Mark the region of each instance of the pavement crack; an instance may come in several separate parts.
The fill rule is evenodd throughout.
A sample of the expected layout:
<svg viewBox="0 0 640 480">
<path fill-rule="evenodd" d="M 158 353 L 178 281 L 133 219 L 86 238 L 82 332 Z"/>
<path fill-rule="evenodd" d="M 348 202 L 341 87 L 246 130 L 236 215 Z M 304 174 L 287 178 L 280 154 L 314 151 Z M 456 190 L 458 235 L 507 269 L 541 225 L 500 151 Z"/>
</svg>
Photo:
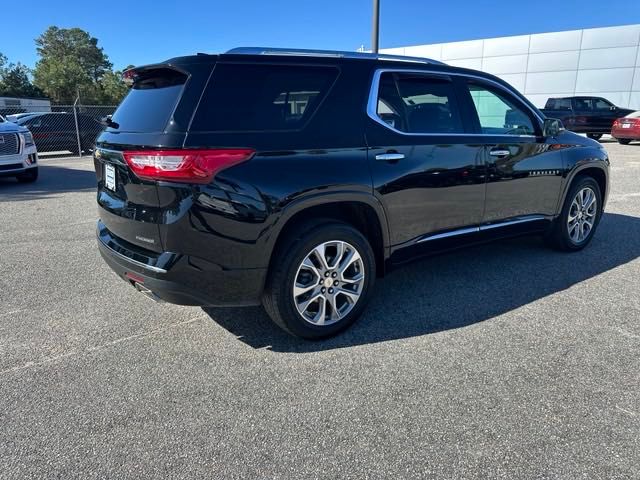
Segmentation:
<svg viewBox="0 0 640 480">
<path fill-rule="evenodd" d="M 635 417 L 636 415 L 636 413 L 632 411 L 625 409 L 617 405 L 616 404 L 616 408 L 621 411 L 625 413 Z"/>
<path fill-rule="evenodd" d="M 52 363 L 64 358 L 86 354 L 104 350 L 117 345 L 130 341 L 153 336 L 175 328 L 196 322 L 208 316 L 202 314 L 184 321 L 173 323 L 161 328 L 132 335 L 116 339 L 99 345 L 86 347 L 79 350 L 74 350 L 39 361 L 32 361 L 0 371 L 0 376 L 14 372 L 36 367 Z"/>
</svg>

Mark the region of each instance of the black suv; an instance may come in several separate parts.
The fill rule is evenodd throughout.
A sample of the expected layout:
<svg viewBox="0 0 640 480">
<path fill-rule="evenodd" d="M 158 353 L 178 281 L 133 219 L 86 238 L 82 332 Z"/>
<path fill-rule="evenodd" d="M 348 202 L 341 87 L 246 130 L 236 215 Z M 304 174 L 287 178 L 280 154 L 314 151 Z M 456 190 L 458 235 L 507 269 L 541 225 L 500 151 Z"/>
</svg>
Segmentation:
<svg viewBox="0 0 640 480">
<path fill-rule="evenodd" d="M 61 151 L 66 150 L 78 155 L 78 135 L 76 127 L 77 120 L 80 137 L 80 148 L 84 151 L 89 151 L 103 127 L 99 121 L 85 114 L 78 114 L 76 119 L 72 113 L 62 112 L 44 112 L 38 113 L 26 114 L 15 120 L 17 124 L 28 128 L 32 134 L 39 152 Z"/>
<path fill-rule="evenodd" d="M 364 311 L 376 278 L 410 259 L 472 243 L 518 234 L 543 234 L 554 247 L 568 251 L 580 250 L 592 240 L 608 195 L 608 155 L 598 143 L 564 130 L 559 121 L 546 118 L 510 85 L 491 75 L 422 59 L 366 54 L 248 49 L 236 49 L 225 54 L 182 57 L 126 71 L 125 78 L 132 88 L 97 141 L 95 153 L 100 221 L 97 225 L 100 252 L 114 271 L 142 292 L 154 298 L 185 305 L 263 305 L 275 322 L 289 332 L 307 338 L 327 337 L 347 327 Z"/>
<path fill-rule="evenodd" d="M 599 140 L 603 134 L 610 134 L 614 121 L 635 111 L 623 108 L 614 105 L 606 99 L 601 97 L 594 97 L 576 96 L 578 97 L 549 98 L 541 112 L 546 115 L 561 120 L 568 129 L 577 133 L 586 133 L 590 139 Z"/>
</svg>

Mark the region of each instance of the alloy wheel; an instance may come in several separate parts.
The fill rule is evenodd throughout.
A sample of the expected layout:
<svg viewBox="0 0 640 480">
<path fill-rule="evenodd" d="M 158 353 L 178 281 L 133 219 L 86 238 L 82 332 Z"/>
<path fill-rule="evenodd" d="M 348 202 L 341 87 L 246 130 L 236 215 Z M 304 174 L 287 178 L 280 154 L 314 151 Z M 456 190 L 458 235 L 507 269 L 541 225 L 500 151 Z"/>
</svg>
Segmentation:
<svg viewBox="0 0 640 480">
<path fill-rule="evenodd" d="M 594 227 L 597 214 L 597 196 L 591 187 L 585 187 L 578 191 L 572 202 L 568 212 L 567 225 L 569 237 L 574 244 L 580 244 L 588 238 Z"/>
<path fill-rule="evenodd" d="M 365 273 L 363 260 L 356 248 L 347 242 L 336 240 L 331 240 L 316 246 L 305 256 L 297 270 L 292 293 L 295 306 L 299 314 L 309 323 L 319 326 L 325 326 L 333 324 L 341 320 L 354 308 L 361 296 L 364 286 Z"/>
</svg>

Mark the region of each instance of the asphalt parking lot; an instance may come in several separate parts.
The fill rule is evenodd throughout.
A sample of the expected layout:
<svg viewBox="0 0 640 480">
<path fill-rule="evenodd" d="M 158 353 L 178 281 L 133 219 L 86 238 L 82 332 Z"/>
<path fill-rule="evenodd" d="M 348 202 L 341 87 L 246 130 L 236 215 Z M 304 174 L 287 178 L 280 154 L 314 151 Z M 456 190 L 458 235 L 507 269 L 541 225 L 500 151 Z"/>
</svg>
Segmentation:
<svg viewBox="0 0 640 480">
<path fill-rule="evenodd" d="M 421 261 L 395 272 L 377 284 L 375 300 L 356 326 L 339 337 L 316 344 L 293 339 L 274 327 L 261 309 L 199 309 L 152 303 L 111 273 L 99 256 L 95 240 L 95 178 L 90 157 L 43 160 L 38 183 L 23 186 L 8 178 L 0 182 L 0 478 L 414 478 L 639 478 L 640 470 L 640 146 L 605 143 L 612 159 L 612 188 L 607 210 L 592 245 L 583 252 L 568 255 L 547 250 L 537 238 L 510 240 Z"/>
</svg>

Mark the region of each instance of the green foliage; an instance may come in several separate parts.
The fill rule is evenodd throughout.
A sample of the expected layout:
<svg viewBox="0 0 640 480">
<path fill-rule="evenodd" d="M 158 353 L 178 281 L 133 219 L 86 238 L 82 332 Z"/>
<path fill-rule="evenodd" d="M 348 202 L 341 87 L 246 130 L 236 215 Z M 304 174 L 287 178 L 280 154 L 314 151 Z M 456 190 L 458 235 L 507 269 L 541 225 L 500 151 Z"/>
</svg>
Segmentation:
<svg viewBox="0 0 640 480">
<path fill-rule="evenodd" d="M 63 29 L 51 25 L 36 41 L 37 51 L 40 57 L 34 72 L 34 83 L 55 103 L 73 103 L 79 94 L 82 104 L 119 103 L 126 93 L 126 87 L 120 79 L 119 72 L 112 72 L 112 65 L 102 48 L 98 46 L 98 40 L 87 32 L 79 28 Z"/>
<path fill-rule="evenodd" d="M 0 96 L 17 97 L 40 97 L 44 96 L 43 92 L 37 87 L 30 82 L 30 69 L 19 63 L 17 64 L 10 64 L 6 67 L 0 67 Z"/>
<path fill-rule="evenodd" d="M 53 26 L 47 29 L 35 42 L 40 59 L 33 72 L 21 63 L 9 63 L 7 57 L 0 52 L 0 96 L 21 97 L 47 97 L 57 104 L 72 104 L 79 94 L 81 104 L 118 104 L 127 93 L 127 88 L 121 78 L 121 72 L 112 70 L 112 65 L 102 48 L 98 46 L 98 40 L 87 32 L 79 28 L 63 29 Z"/>
<path fill-rule="evenodd" d="M 30 70 L 25 66 L 19 63 L 18 64 L 8 63 L 7 57 L 0 53 L 0 96 L 17 97 L 33 97 L 42 96 L 43 93 L 30 82 Z"/>
<path fill-rule="evenodd" d="M 103 77 L 100 84 L 101 88 L 101 103 L 108 104 L 116 104 L 120 103 L 128 91 L 128 88 L 122 80 L 121 75 L 122 73 L 118 71 L 114 72 L 108 71 Z"/>
</svg>

